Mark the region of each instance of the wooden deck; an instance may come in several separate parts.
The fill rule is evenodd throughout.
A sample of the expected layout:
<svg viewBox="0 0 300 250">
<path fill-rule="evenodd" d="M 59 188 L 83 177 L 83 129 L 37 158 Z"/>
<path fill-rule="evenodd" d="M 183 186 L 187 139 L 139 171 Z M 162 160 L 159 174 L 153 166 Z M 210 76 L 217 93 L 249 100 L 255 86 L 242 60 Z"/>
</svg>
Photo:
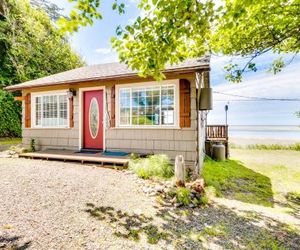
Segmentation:
<svg viewBox="0 0 300 250">
<path fill-rule="evenodd" d="M 83 153 L 77 153 L 73 151 L 67 150 L 44 150 L 46 151 L 42 151 L 27 153 L 23 153 L 18 156 L 21 157 L 35 159 L 57 160 L 70 161 L 75 161 L 83 163 L 97 163 L 103 166 L 111 165 L 116 166 L 127 166 L 129 162 L 129 158 L 124 156 L 120 157 L 105 156 L 100 153 L 91 154 Z"/>
</svg>

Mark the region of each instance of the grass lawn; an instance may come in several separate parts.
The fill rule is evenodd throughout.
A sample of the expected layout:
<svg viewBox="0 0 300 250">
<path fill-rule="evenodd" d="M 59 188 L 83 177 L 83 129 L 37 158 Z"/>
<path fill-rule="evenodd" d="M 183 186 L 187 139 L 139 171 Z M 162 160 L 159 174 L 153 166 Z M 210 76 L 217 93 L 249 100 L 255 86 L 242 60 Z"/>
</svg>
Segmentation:
<svg viewBox="0 0 300 250">
<path fill-rule="evenodd" d="M 300 193 L 300 152 L 288 150 L 261 150 L 239 149 L 230 149 L 230 159 L 225 162 L 217 162 L 210 160 L 206 161 L 203 174 L 207 184 L 215 187 L 217 191 L 217 195 L 223 197 L 237 200 L 249 203 L 267 206 L 273 206 L 275 202 L 287 202 L 285 196 L 290 192 Z"/>
<path fill-rule="evenodd" d="M 285 194 L 289 192 L 300 192 L 300 152 L 294 151 L 280 151 L 274 150 L 270 151 L 258 150 L 240 150 L 231 150 L 231 158 L 239 160 L 243 162 L 246 166 L 254 171 L 262 174 L 270 178 L 272 185 L 272 189 L 275 195 Z"/>
<path fill-rule="evenodd" d="M 6 138 L 0 138 L 0 145 L 7 145 L 14 144 L 18 144 L 22 142 L 22 138 L 8 138 L 4 137 Z"/>
<path fill-rule="evenodd" d="M 221 230 L 222 236 L 214 236 L 218 241 L 231 242 L 233 238 L 237 243 L 236 249 L 279 249 L 299 249 L 300 239 L 300 152 L 291 150 L 230 149 L 230 160 L 222 162 L 218 162 L 208 159 L 205 163 L 203 171 L 203 176 L 207 184 L 216 187 L 217 197 L 215 201 L 224 213 L 228 208 L 230 213 L 226 214 L 226 219 L 222 216 L 217 225 L 221 224 Z M 295 244 L 289 245 L 293 240 Z M 214 239 L 210 236 L 209 240 Z"/>
</svg>

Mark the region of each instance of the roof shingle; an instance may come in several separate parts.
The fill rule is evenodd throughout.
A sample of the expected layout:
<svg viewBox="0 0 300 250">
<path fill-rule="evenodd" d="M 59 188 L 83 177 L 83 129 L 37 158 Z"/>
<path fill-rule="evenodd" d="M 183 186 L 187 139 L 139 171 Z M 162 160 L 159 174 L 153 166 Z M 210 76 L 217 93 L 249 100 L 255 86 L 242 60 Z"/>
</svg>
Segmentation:
<svg viewBox="0 0 300 250">
<path fill-rule="evenodd" d="M 109 79 L 117 79 L 137 76 L 137 72 L 129 69 L 126 64 L 116 63 L 108 63 L 106 64 L 102 64 L 87 66 L 63 72 L 41 78 L 10 86 L 6 87 L 6 90 L 12 91 L 16 90 L 20 90 L 25 88 L 38 87 L 46 86 L 80 82 L 96 80 Z M 209 62 L 210 58 L 207 56 L 199 59 L 189 59 L 177 65 L 168 66 L 164 72 L 165 73 L 172 72 L 176 72 L 190 70 L 195 70 L 209 67 Z"/>
</svg>

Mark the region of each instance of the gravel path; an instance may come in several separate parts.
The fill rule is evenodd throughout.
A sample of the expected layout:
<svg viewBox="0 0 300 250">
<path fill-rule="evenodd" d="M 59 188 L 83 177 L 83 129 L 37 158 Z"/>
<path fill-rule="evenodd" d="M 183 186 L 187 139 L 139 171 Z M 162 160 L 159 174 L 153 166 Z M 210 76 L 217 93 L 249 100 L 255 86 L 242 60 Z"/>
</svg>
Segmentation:
<svg viewBox="0 0 300 250">
<path fill-rule="evenodd" d="M 87 249 L 123 249 L 220 249 L 299 249 L 300 243 L 300 234 L 299 225 L 295 222 L 300 219 L 297 209 L 293 214 L 280 218 L 270 216 L 270 211 L 253 209 L 251 204 L 233 204 L 228 200 L 221 202 L 216 200 L 209 206 L 204 206 L 195 209 L 166 207 L 160 206 L 152 198 L 148 197 L 142 192 L 145 182 L 137 180 L 135 176 L 127 172 L 71 163 L 22 159 L 0 159 L 0 249 Z M 294 216 L 295 224 L 292 219 L 285 222 L 286 217 Z"/>
<path fill-rule="evenodd" d="M 148 245 L 144 238 L 138 242 L 127 240 L 114 236 L 112 229 L 108 224 L 100 223 L 86 211 L 89 207 L 94 206 L 112 207 L 113 209 L 129 213 L 133 213 L 138 209 L 148 216 L 152 216 L 155 212 L 152 199 L 146 197 L 134 181 L 134 176 L 126 174 L 120 171 L 72 163 L 21 159 L 0 159 L 0 248 L 21 247 L 32 249 L 147 249 L 155 246 Z"/>
</svg>

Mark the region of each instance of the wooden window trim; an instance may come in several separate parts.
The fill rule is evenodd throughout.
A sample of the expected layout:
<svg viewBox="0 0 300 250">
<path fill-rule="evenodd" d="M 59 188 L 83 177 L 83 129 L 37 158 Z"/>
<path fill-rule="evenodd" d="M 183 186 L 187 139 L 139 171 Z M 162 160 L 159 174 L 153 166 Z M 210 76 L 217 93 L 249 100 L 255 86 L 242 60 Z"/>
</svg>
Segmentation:
<svg viewBox="0 0 300 250">
<path fill-rule="evenodd" d="M 180 79 L 180 127 L 183 128 L 191 127 L 191 86 L 190 82 L 186 79 Z"/>
</svg>

